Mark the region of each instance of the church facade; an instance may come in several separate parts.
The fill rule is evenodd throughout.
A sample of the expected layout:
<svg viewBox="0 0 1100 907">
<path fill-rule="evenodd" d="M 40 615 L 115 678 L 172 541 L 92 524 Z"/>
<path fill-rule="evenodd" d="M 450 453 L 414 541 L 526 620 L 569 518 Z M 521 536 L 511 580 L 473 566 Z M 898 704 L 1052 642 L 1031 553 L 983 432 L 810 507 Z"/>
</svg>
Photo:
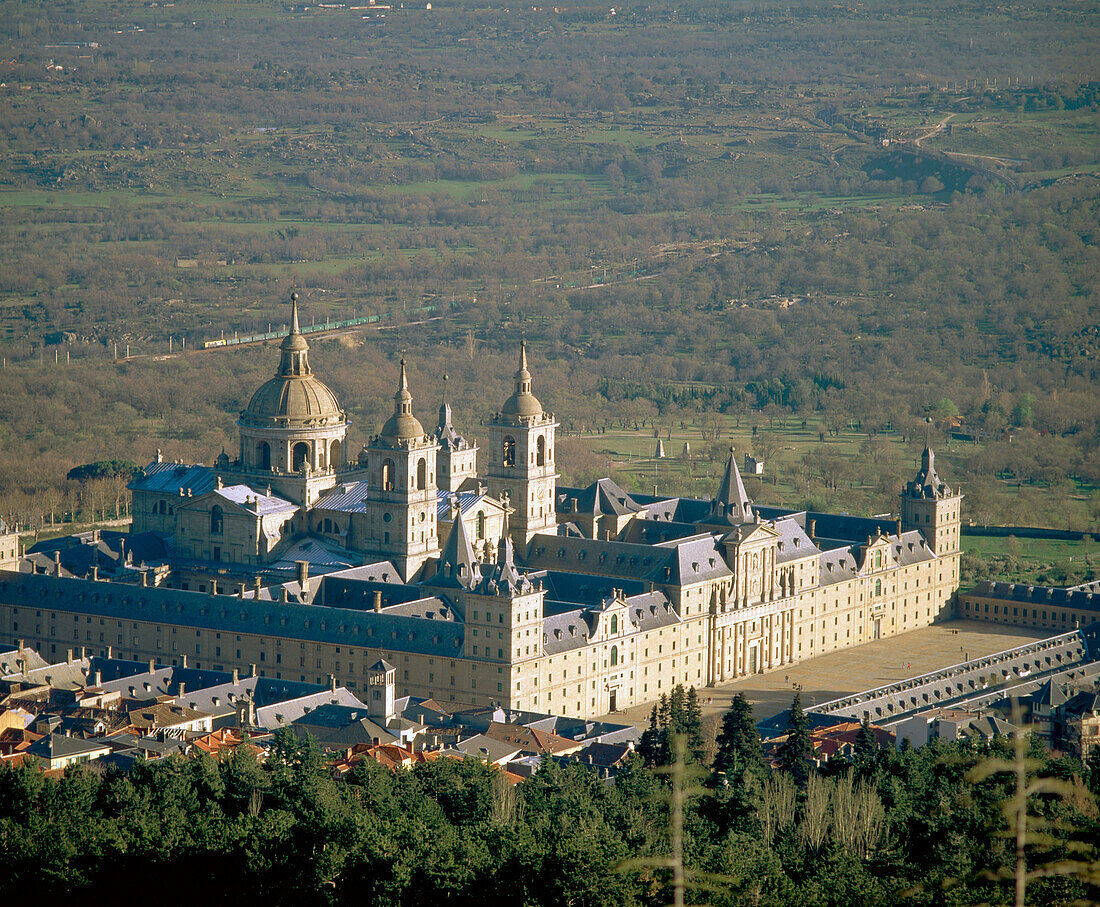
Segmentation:
<svg viewBox="0 0 1100 907">
<path fill-rule="evenodd" d="M 353 690 L 367 682 L 367 666 L 382 659 L 394 667 L 397 692 L 461 706 L 498 704 L 517 709 L 589 718 L 655 699 L 678 684 L 706 687 L 921 627 L 950 615 L 959 575 L 960 494 L 938 478 L 931 449 L 926 449 L 918 475 L 901 490 L 898 517 L 867 519 L 760 506 L 749 499 L 732 452 L 713 500 L 632 495 L 607 478 L 584 489 L 561 487 L 555 465 L 557 420 L 537 398 L 523 345 L 512 391 L 488 425 L 488 473 L 477 476 L 477 445 L 456 431 L 445 399 L 432 432 L 415 417 L 403 362 L 397 380 L 393 414 L 353 459 L 347 453 L 348 420 L 334 393 L 312 373 L 295 299 L 276 375 L 258 390 L 238 420 L 240 443 L 234 458 L 223 452 L 211 466 L 155 459 L 133 482 L 133 537 L 152 533 L 167 546 L 167 564 L 129 564 L 115 582 L 0 572 L 0 633 L 51 654 L 76 646 L 219 669 L 255 665 L 261 674 L 317 683 L 329 674 Z"/>
</svg>

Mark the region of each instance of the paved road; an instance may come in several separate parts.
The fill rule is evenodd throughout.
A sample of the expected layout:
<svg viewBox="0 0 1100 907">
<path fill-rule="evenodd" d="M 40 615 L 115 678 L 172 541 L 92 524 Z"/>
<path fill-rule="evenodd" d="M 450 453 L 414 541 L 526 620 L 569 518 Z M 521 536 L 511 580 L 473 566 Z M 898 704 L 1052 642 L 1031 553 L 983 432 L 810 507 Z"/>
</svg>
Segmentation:
<svg viewBox="0 0 1100 907">
<path fill-rule="evenodd" d="M 887 684 L 1048 637 L 1049 631 L 999 626 L 982 622 L 960 620 L 908 632 L 899 636 L 872 642 L 856 648 L 821 656 L 767 673 L 744 678 L 720 687 L 700 690 L 704 715 L 723 713 L 735 694 L 742 691 L 752 704 L 757 722 L 773 716 L 789 706 L 797 683 L 801 685 L 803 707 Z M 609 721 L 642 724 L 647 720 L 653 702 L 604 716 Z"/>
</svg>

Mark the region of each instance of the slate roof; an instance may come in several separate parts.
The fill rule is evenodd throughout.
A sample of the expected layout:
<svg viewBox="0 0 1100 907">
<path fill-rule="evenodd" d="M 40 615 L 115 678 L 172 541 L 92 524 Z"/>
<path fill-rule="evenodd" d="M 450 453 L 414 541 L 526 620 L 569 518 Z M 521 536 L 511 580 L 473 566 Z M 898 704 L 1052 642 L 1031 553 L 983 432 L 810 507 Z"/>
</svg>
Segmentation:
<svg viewBox="0 0 1100 907">
<path fill-rule="evenodd" d="M 253 510 L 260 516 L 298 510 L 297 505 L 277 495 L 263 493 L 245 484 L 237 484 L 214 489 L 214 495 L 226 501 L 244 507 L 248 501 L 254 501 L 254 505 L 250 503 L 248 509 Z"/>
<path fill-rule="evenodd" d="M 465 491 L 453 492 L 441 489 L 437 494 L 437 521 L 451 522 L 453 518 L 452 501 L 457 501 L 461 514 L 466 514 L 488 499 L 491 506 L 497 509 L 501 506 L 484 491 Z"/>
<path fill-rule="evenodd" d="M 29 754 L 47 760 L 75 757 L 108 751 L 112 748 L 106 738 L 99 738 L 87 739 L 66 736 L 61 734 L 49 734 L 31 744 L 25 751 Z"/>
<path fill-rule="evenodd" d="M 467 535 L 464 521 L 460 518 L 454 520 L 430 581 L 430 585 L 457 588 L 471 588 L 480 578 L 478 563 L 475 557 L 472 545 Z"/>
<path fill-rule="evenodd" d="M 369 492 L 367 481 L 357 481 L 340 484 L 316 501 L 312 509 L 316 509 L 351 513 L 366 513 L 368 509 L 366 503 Z"/>
<path fill-rule="evenodd" d="M 605 540 L 542 535 L 535 535 L 528 544 L 524 562 L 527 566 L 560 571 L 590 570 L 610 578 L 635 579 L 667 584 L 687 584 L 731 576 L 722 556 L 717 538 L 709 533 L 656 545 L 644 545 Z"/>
<path fill-rule="evenodd" d="M 127 486 L 130 490 L 162 493 L 166 495 L 179 495 L 181 490 L 190 490 L 192 495 L 199 496 L 216 488 L 217 476 L 214 470 L 201 464 L 189 464 L 152 461 Z"/>
<path fill-rule="evenodd" d="M 1030 604 L 1070 607 L 1085 610 L 1100 610 L 1100 593 L 1071 588 L 1026 585 L 1021 583 L 1005 583 L 984 581 L 962 595 L 978 597 L 999 599 Z"/>
<path fill-rule="evenodd" d="M 575 502 L 576 510 L 567 509 L 569 511 L 597 516 L 604 515 L 622 516 L 637 512 L 642 509 L 623 488 L 611 479 L 606 477 L 598 480 L 584 489 L 567 493 L 566 497 L 572 507 Z"/>
<path fill-rule="evenodd" d="M 753 508 L 737 466 L 735 453 L 731 447 L 725 470 L 710 511 L 706 520 L 723 522 L 732 525 L 737 525 L 754 521 Z"/>
<path fill-rule="evenodd" d="M 816 546 L 796 520 L 792 519 L 777 519 L 772 527 L 779 535 L 776 556 L 777 563 L 784 563 L 820 554 L 820 549 Z"/>
<path fill-rule="evenodd" d="M 84 613 L 116 619 L 147 619 L 163 623 L 235 633 L 257 633 L 297 641 L 317 641 L 452 657 L 461 653 L 465 626 L 460 622 L 432 620 L 329 606 L 260 601 L 157 587 L 139 587 L 0 571 L 0 595 L 16 607 L 42 606 L 47 600 L 54 609 L 63 610 L 66 597 L 73 596 L 73 606 Z"/>
<path fill-rule="evenodd" d="M 309 712 L 322 706 L 337 705 L 362 709 L 365 715 L 367 706 L 352 693 L 342 686 L 333 691 L 329 689 L 277 703 L 270 704 L 256 709 L 255 718 L 257 726 L 271 730 L 291 724 Z"/>
<path fill-rule="evenodd" d="M 612 606 L 610 600 L 602 602 L 596 607 L 576 607 L 571 603 L 549 601 L 544 602 L 543 639 L 544 651 L 547 656 L 558 654 L 588 645 L 592 634 L 595 630 L 600 612 Z M 641 593 L 625 597 L 626 616 L 637 633 L 678 624 L 680 619 L 668 598 L 661 591 Z"/>
<path fill-rule="evenodd" d="M 295 570 L 298 561 L 308 561 L 311 572 L 343 571 L 355 566 L 361 560 L 359 556 L 324 538 L 313 536 L 308 536 L 297 540 L 278 553 L 277 557 L 263 566 L 268 570 Z"/>
</svg>

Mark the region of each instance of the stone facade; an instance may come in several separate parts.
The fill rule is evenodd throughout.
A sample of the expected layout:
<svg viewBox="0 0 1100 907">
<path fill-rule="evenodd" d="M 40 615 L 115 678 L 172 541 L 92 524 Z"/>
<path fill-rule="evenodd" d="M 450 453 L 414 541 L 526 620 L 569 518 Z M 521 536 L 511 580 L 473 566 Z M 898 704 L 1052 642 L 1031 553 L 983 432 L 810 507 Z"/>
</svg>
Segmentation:
<svg viewBox="0 0 1100 907">
<path fill-rule="evenodd" d="M 168 538 L 172 552 L 166 583 L 157 588 L 137 563 L 133 585 L 20 574 L 0 574 L 0 634 L 27 641 L 51 656 L 57 647 L 114 648 L 118 656 L 172 660 L 218 669 L 256 665 L 262 675 L 319 683 L 330 674 L 352 690 L 365 688 L 381 663 L 399 693 L 463 705 L 489 704 L 587 718 L 655 699 L 678 684 L 705 687 L 927 625 L 950 614 L 958 583 L 960 495 L 937 478 L 932 450 L 925 451 L 920 472 L 900 493 L 900 518 L 872 519 L 763 507 L 748 499 L 732 450 L 721 485 L 711 500 L 631 495 L 607 478 L 585 489 L 559 488 L 555 460 L 557 422 L 534 395 L 524 347 L 513 392 L 489 424 L 489 470 L 483 483 L 476 475 L 476 446 L 455 432 L 445 400 L 436 430 L 427 433 L 414 415 L 403 362 L 392 416 L 351 465 L 343 460 L 347 420 L 334 395 L 311 372 L 295 306 L 291 332 L 282 345 L 279 371 L 242 412 L 240 457 L 221 455 L 212 467 L 155 461 L 134 481 L 134 530 Z"/>
</svg>

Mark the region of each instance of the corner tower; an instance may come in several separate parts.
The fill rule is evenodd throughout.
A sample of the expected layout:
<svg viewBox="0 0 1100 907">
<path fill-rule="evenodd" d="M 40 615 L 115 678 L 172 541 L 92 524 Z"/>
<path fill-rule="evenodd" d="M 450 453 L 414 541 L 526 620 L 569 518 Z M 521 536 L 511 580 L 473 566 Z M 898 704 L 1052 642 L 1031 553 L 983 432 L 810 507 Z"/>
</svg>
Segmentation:
<svg viewBox="0 0 1100 907">
<path fill-rule="evenodd" d="M 923 452 L 920 470 L 914 480 L 907 483 L 900 496 L 902 525 L 905 530 L 917 529 L 921 532 L 932 551 L 940 557 L 958 554 L 960 549 L 961 504 L 962 494 L 954 491 L 939 478 L 935 470 L 933 451 L 929 445 Z"/>
<path fill-rule="evenodd" d="M 365 502 L 368 512 L 369 549 L 391 559 L 407 583 L 415 576 L 427 558 L 437 556 L 439 551 L 436 520 L 437 496 L 436 464 L 438 444 L 433 436 L 426 434 L 421 424 L 412 413 L 412 397 L 408 387 L 405 359 L 401 359 L 394 411 L 378 435 L 371 439 L 365 450 L 369 492 Z"/>
<path fill-rule="evenodd" d="M 517 544 L 525 545 L 536 533 L 556 531 L 555 500 L 557 474 L 555 464 L 555 431 L 558 424 L 552 414 L 546 412 L 531 390 L 532 376 L 528 369 L 525 342 L 521 342 L 519 370 L 515 373 L 515 390 L 489 424 L 490 445 L 487 481 L 489 493 L 498 498 L 508 497 L 512 508 L 511 535 Z"/>
</svg>

